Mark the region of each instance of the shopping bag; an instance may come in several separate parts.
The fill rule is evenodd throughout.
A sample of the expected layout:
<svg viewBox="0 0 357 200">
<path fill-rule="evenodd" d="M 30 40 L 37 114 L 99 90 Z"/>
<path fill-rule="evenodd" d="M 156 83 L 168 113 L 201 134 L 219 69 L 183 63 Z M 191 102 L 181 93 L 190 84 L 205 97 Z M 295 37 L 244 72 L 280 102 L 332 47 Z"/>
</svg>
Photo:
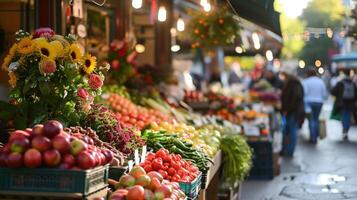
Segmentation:
<svg viewBox="0 0 357 200">
<path fill-rule="evenodd" d="M 319 135 L 320 139 L 322 139 L 326 138 L 327 134 L 326 125 L 326 120 L 322 119 L 320 119 L 319 122 Z"/>
<path fill-rule="evenodd" d="M 337 110 L 335 105 L 334 104 L 330 117 L 330 119 L 341 121 L 341 117 L 340 112 L 337 111 L 339 110 Z"/>
</svg>

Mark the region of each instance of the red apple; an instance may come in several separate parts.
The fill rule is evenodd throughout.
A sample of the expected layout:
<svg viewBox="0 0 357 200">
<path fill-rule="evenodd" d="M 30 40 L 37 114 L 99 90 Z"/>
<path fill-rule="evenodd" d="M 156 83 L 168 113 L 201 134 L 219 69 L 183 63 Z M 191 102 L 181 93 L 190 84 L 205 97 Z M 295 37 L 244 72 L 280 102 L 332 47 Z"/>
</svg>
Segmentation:
<svg viewBox="0 0 357 200">
<path fill-rule="evenodd" d="M 26 128 L 25 131 L 26 132 L 31 136 L 32 134 L 32 130 L 33 132 L 32 128 Z"/>
<path fill-rule="evenodd" d="M 106 159 L 103 153 L 99 152 L 98 152 L 100 160 L 100 164 L 98 165 L 102 165 L 100 166 L 107 164 Z"/>
<path fill-rule="evenodd" d="M 71 169 L 71 166 L 67 163 L 61 163 L 58 168 L 61 169 Z"/>
<path fill-rule="evenodd" d="M 11 134 L 9 138 L 9 142 L 11 142 L 15 139 L 22 138 L 30 138 L 30 134 L 25 131 L 19 130 L 17 130 L 12 133 Z"/>
<path fill-rule="evenodd" d="M 82 152 L 78 154 L 77 159 L 77 164 L 80 168 L 85 169 L 89 169 L 94 167 L 95 165 L 95 158 L 93 158 L 93 157 L 90 153 L 86 151 L 82 151 Z"/>
<path fill-rule="evenodd" d="M 9 154 L 6 161 L 6 165 L 11 168 L 18 168 L 22 166 L 23 166 L 23 158 L 22 154 L 15 152 L 10 154 Z"/>
<path fill-rule="evenodd" d="M 144 200 L 144 188 L 141 186 L 136 185 L 128 189 L 127 199 L 130 200 Z"/>
<path fill-rule="evenodd" d="M 43 131 L 44 125 L 40 124 L 36 124 L 32 129 L 32 133 L 34 136 L 37 135 L 42 135 L 43 133 Z"/>
<path fill-rule="evenodd" d="M 42 161 L 42 157 L 41 152 L 36 149 L 32 148 L 32 149 L 27 150 L 24 155 L 24 165 L 29 168 L 36 168 L 40 166 L 41 166 Z"/>
<path fill-rule="evenodd" d="M 114 158 L 114 153 L 111 151 L 107 149 L 103 150 L 101 150 L 102 154 L 104 155 L 106 160 L 105 164 L 111 163 L 111 162 Z"/>
<path fill-rule="evenodd" d="M 18 138 L 14 139 L 11 143 L 11 152 L 23 153 L 24 152 L 30 147 L 30 143 L 29 139 L 25 138 Z"/>
<path fill-rule="evenodd" d="M 76 139 L 72 141 L 71 140 L 70 147 L 70 151 L 72 155 L 76 156 L 83 151 L 87 150 L 88 149 L 88 145 L 84 142 L 82 140 Z"/>
<path fill-rule="evenodd" d="M 62 159 L 62 163 L 66 163 L 70 166 L 69 168 L 73 167 L 74 165 L 75 167 L 76 161 L 76 160 L 73 155 L 69 154 L 67 154 L 63 156 Z"/>
<path fill-rule="evenodd" d="M 0 167 L 6 167 L 7 166 L 6 161 L 8 157 L 8 154 L 4 152 L 0 152 Z"/>
<path fill-rule="evenodd" d="M 46 137 L 41 135 L 38 135 L 34 137 L 31 142 L 32 147 L 40 151 L 41 152 L 43 152 L 49 149 L 50 149 L 51 145 L 51 143 L 50 139 Z"/>
<path fill-rule="evenodd" d="M 47 165 L 45 166 L 51 167 L 55 167 L 59 165 L 61 160 L 61 155 L 59 151 L 54 149 L 50 150 L 48 150 L 44 152 L 43 157 L 44 163 Z"/>
<path fill-rule="evenodd" d="M 55 136 L 52 140 L 52 147 L 57 150 L 61 153 L 64 154 L 68 152 L 69 152 L 70 148 L 70 141 L 68 137 L 62 135 L 59 135 Z"/>
<path fill-rule="evenodd" d="M 44 128 L 43 129 L 44 133 L 43 134 L 49 138 L 52 138 L 59 134 L 60 134 L 60 133 L 63 129 L 63 125 L 58 121 L 54 120 L 50 120 L 44 124 Z"/>
</svg>

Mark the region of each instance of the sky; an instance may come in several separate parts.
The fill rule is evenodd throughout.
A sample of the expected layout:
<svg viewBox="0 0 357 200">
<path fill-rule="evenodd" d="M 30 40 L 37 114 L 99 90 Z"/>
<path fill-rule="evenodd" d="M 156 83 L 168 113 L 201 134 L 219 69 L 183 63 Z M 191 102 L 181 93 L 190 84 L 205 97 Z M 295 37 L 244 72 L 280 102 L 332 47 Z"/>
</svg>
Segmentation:
<svg viewBox="0 0 357 200">
<path fill-rule="evenodd" d="M 307 5 L 310 0 L 279 0 L 280 3 L 282 7 L 284 14 L 290 17 L 297 17 L 301 15 L 303 10 Z"/>
</svg>

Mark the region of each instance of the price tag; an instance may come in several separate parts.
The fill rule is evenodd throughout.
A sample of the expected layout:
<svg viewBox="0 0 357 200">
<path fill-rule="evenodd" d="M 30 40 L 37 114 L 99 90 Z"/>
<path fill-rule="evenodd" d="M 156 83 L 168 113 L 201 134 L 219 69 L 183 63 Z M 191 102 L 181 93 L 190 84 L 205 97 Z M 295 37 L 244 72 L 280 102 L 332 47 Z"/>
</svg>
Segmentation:
<svg viewBox="0 0 357 200">
<path fill-rule="evenodd" d="M 143 163 L 145 161 L 146 157 L 147 150 L 147 146 L 143 146 L 142 150 L 141 159 L 141 163 Z"/>
<path fill-rule="evenodd" d="M 258 127 L 250 124 L 243 124 L 243 126 L 244 132 L 246 136 L 260 136 L 260 131 Z"/>
<path fill-rule="evenodd" d="M 131 170 L 132 169 L 134 164 L 133 160 L 129 160 L 128 163 L 128 167 L 130 172 Z"/>
<path fill-rule="evenodd" d="M 140 163 L 140 159 L 138 149 L 136 149 L 134 153 L 135 165 L 139 165 Z"/>
</svg>

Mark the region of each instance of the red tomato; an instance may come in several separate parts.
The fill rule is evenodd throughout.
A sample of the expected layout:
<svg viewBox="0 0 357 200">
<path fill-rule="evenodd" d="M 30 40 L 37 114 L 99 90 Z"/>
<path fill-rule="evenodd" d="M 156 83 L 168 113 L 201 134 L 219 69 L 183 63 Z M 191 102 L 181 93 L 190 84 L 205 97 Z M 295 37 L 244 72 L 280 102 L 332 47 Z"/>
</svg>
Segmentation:
<svg viewBox="0 0 357 200">
<path fill-rule="evenodd" d="M 163 166 L 163 168 L 162 169 L 166 171 L 169 169 L 169 166 Z"/>
<path fill-rule="evenodd" d="M 171 169 L 170 167 L 167 171 L 169 175 L 174 176 L 176 174 L 176 170 L 175 169 L 171 167 Z"/>
<path fill-rule="evenodd" d="M 163 159 L 164 162 L 170 163 L 171 161 L 171 156 L 170 155 L 166 155 Z"/>
<path fill-rule="evenodd" d="M 155 158 L 152 163 L 151 165 L 152 169 L 157 171 L 163 168 L 163 163 L 161 158 Z"/>
<path fill-rule="evenodd" d="M 167 156 L 168 155 L 170 154 L 168 150 L 164 148 L 163 147 L 163 150 Z"/>
<path fill-rule="evenodd" d="M 172 176 L 168 175 L 166 179 L 170 181 L 172 180 Z"/>
<path fill-rule="evenodd" d="M 168 173 L 167 172 L 163 170 L 160 170 L 158 171 L 163 177 L 164 178 L 166 179 L 168 175 Z"/>
<path fill-rule="evenodd" d="M 170 163 L 163 163 L 164 166 L 170 166 Z"/>
<path fill-rule="evenodd" d="M 152 171 L 152 167 L 149 165 L 148 165 L 144 167 L 144 169 L 147 173 Z"/>
<path fill-rule="evenodd" d="M 181 167 L 177 162 L 173 161 L 171 161 L 171 165 L 174 169 L 179 170 Z"/>
<path fill-rule="evenodd" d="M 163 148 L 161 149 L 155 153 L 156 158 L 158 158 L 158 157 L 163 159 L 163 157 L 164 159 L 166 155 L 167 155 Z"/>
<path fill-rule="evenodd" d="M 155 154 L 151 152 L 150 151 L 147 155 L 146 160 L 152 161 L 155 157 Z"/>
</svg>

